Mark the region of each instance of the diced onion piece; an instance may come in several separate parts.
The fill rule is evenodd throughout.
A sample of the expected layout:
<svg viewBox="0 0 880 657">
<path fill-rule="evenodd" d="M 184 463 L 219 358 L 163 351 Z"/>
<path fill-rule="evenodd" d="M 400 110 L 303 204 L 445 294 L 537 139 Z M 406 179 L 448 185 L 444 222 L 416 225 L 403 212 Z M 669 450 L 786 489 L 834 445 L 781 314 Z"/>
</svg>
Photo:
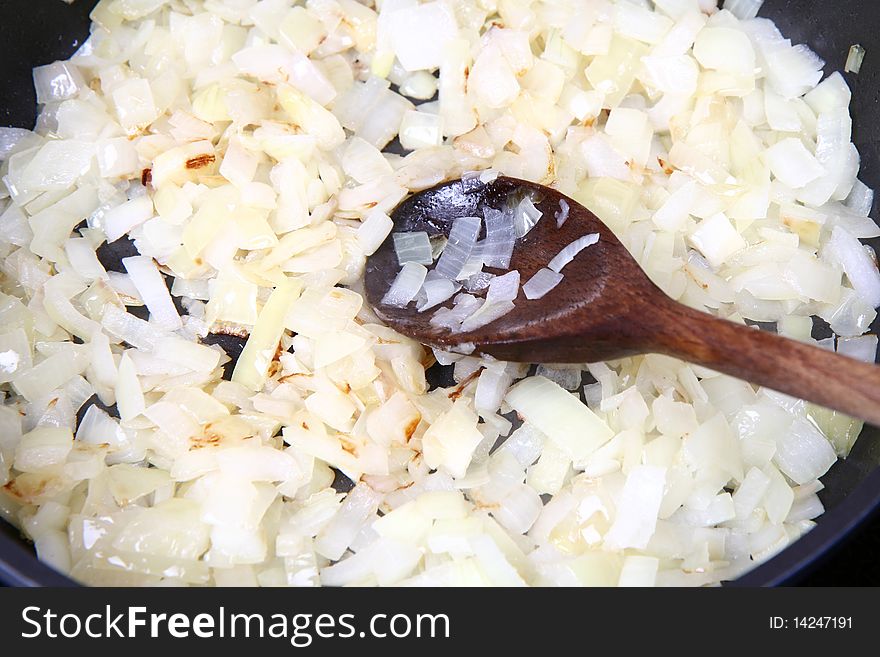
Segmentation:
<svg viewBox="0 0 880 657">
<path fill-rule="evenodd" d="M 108 242 L 114 242 L 134 228 L 144 223 L 153 216 L 153 204 L 148 195 L 144 195 L 130 200 L 108 211 L 101 220 Z"/>
<path fill-rule="evenodd" d="M 425 295 L 425 300 L 418 305 L 418 311 L 423 312 L 434 307 L 452 297 L 461 287 L 452 281 L 438 277 L 426 279 L 423 285 L 422 289 Z"/>
<path fill-rule="evenodd" d="M 512 213 L 498 210 L 487 206 L 484 210 L 484 218 L 486 226 L 486 238 L 481 244 L 480 258 L 486 266 L 504 269 L 509 267 L 512 254 L 515 245 L 516 235 Z"/>
<path fill-rule="evenodd" d="M 856 180 L 850 193 L 846 199 L 845 204 L 852 212 L 858 215 L 868 217 L 873 207 L 874 197 L 874 190 L 868 187 L 860 181 Z"/>
<path fill-rule="evenodd" d="M 536 376 L 525 379 L 510 389 L 505 397 L 505 401 L 531 424 L 543 433 L 575 461 L 581 461 L 612 438 L 613 433 L 607 424 L 569 392 L 545 378 Z"/>
<path fill-rule="evenodd" d="M 183 325 L 175 307 L 164 279 L 153 259 L 146 256 L 133 256 L 135 257 L 124 258 L 122 262 L 141 298 L 149 310 L 151 319 L 160 327 L 167 330 L 176 330 Z"/>
<path fill-rule="evenodd" d="M 113 336 L 133 346 L 146 350 L 151 350 L 155 344 L 156 340 L 162 335 L 155 326 L 109 303 L 105 308 L 101 323 L 105 330 Z"/>
<path fill-rule="evenodd" d="M 748 36 L 742 31 L 736 28 L 720 27 L 706 27 L 698 33 L 693 49 L 694 56 L 703 68 L 710 69 L 741 76 L 754 76 L 756 63 L 754 48 Z"/>
<path fill-rule="evenodd" d="M 791 137 L 782 140 L 770 147 L 766 152 L 767 160 L 773 175 L 783 183 L 794 189 L 801 189 L 826 173 L 824 168 L 806 148 L 800 139 Z"/>
<path fill-rule="evenodd" d="M 843 228 L 839 226 L 835 226 L 824 251 L 832 262 L 841 267 L 858 295 L 867 304 L 873 308 L 880 306 L 880 274 L 875 260 L 870 256 L 861 243 Z"/>
<path fill-rule="evenodd" d="M 71 62 L 60 62 L 34 68 L 33 73 L 34 85 L 36 90 L 38 103 L 43 104 L 65 100 L 74 96 L 86 86 L 80 71 Z"/>
<path fill-rule="evenodd" d="M 847 72 L 858 74 L 861 68 L 866 52 L 865 48 L 858 44 L 855 44 L 850 47 L 844 69 Z"/>
<path fill-rule="evenodd" d="M 443 121 L 441 116 L 413 110 L 409 110 L 404 115 L 399 130 L 399 139 L 402 146 L 408 150 L 441 146 L 443 138 Z"/>
<path fill-rule="evenodd" d="M 380 210 L 373 210 L 367 216 L 357 230 L 357 239 L 365 255 L 369 256 L 373 254 L 385 240 L 393 228 L 393 222 L 388 215 Z"/>
<path fill-rule="evenodd" d="M 233 372 L 232 381 L 255 391 L 262 387 L 267 375 L 269 367 L 275 357 L 279 342 L 284 332 L 286 315 L 292 304 L 298 297 L 302 289 L 302 283 L 286 277 L 273 291 L 260 313 L 256 324 L 250 334 Z"/>
<path fill-rule="evenodd" d="M 29 370 L 32 366 L 32 352 L 29 339 L 24 330 L 20 327 L 0 335 L 0 383 L 5 383 L 13 379 L 17 373 Z"/>
<path fill-rule="evenodd" d="M 464 293 L 460 293 L 454 300 L 455 305 L 451 308 L 441 308 L 434 313 L 429 321 L 430 325 L 447 328 L 452 331 L 458 331 L 463 321 L 480 307 L 481 301 L 472 295 Z"/>
<path fill-rule="evenodd" d="M 12 155 L 17 151 L 26 149 L 28 144 L 34 145 L 40 141 L 40 137 L 31 131 L 20 128 L 8 127 L 0 127 L 0 162 L 7 160 Z"/>
<path fill-rule="evenodd" d="M 559 204 L 560 210 L 555 213 L 555 217 L 557 222 L 557 228 L 561 228 L 565 222 L 568 218 L 570 209 L 569 205 L 565 199 L 560 199 Z"/>
<path fill-rule="evenodd" d="M 53 391 L 67 383 L 73 377 L 85 370 L 88 362 L 84 352 L 77 350 L 72 352 L 73 358 L 69 352 L 61 351 L 51 355 L 28 370 L 17 372 L 12 379 L 12 387 L 28 401 L 33 401 Z"/>
<path fill-rule="evenodd" d="M 486 302 L 474 313 L 465 319 L 462 323 L 459 329 L 462 333 L 475 330 L 490 323 L 511 312 L 515 306 L 513 302 L 509 301 L 503 301 L 496 303 L 490 304 Z"/>
<path fill-rule="evenodd" d="M 836 455 L 832 446 L 819 429 L 807 419 L 798 416 L 789 429 L 777 437 L 777 445 L 774 461 L 782 472 L 798 484 L 805 484 L 825 474 L 836 461 Z"/>
<path fill-rule="evenodd" d="M 541 218 L 542 212 L 538 210 L 530 196 L 525 196 L 516 207 L 514 211 L 514 224 L 516 237 L 521 238 L 528 234 Z"/>
<path fill-rule="evenodd" d="M 432 247 L 427 233 L 423 231 L 419 232 L 393 233 L 394 247 L 398 262 L 402 266 L 409 262 L 417 263 L 423 265 L 431 265 L 434 260 Z"/>
<path fill-rule="evenodd" d="M 506 301 L 514 301 L 518 295 L 520 279 L 519 271 L 511 271 L 506 274 L 494 277 L 490 282 L 486 299 L 487 303 L 496 303 Z"/>
<path fill-rule="evenodd" d="M 481 226 L 481 220 L 477 217 L 465 217 L 456 219 L 453 223 L 446 246 L 441 255 L 434 270 L 437 274 L 450 280 L 456 280 L 464 267 L 472 252 L 477 241 Z"/>
<path fill-rule="evenodd" d="M 599 241 L 599 233 L 593 233 L 581 237 L 564 247 L 548 264 L 548 268 L 556 273 L 560 273 L 563 268 L 569 263 L 583 250 Z"/>
<path fill-rule="evenodd" d="M 851 91 L 840 72 L 835 71 L 804 96 L 804 99 L 817 116 L 837 108 L 848 108 L 851 100 Z"/>
<path fill-rule="evenodd" d="M 878 343 L 878 339 L 876 335 L 865 335 L 856 337 L 842 337 L 837 339 L 837 352 L 852 358 L 869 363 L 874 363 L 876 359 Z"/>
<path fill-rule="evenodd" d="M 433 468 L 441 468 L 454 477 L 463 477 L 472 458 L 474 451 L 483 438 L 477 427 L 478 417 L 464 399 L 458 399 L 450 410 L 442 415 L 432 423 L 422 439 L 422 451 L 426 464 Z"/>
<path fill-rule="evenodd" d="M 315 541 L 315 549 L 326 558 L 333 560 L 338 560 L 356 537 L 362 527 L 375 512 L 381 500 L 382 496 L 364 483 L 360 483 L 352 489 L 329 523 L 324 526 L 317 535 Z"/>
<path fill-rule="evenodd" d="M 654 533 L 660 507 L 663 498 L 666 479 L 666 468 L 649 465 L 640 465 L 633 468 L 627 476 L 616 511 L 615 520 L 605 537 L 605 544 L 613 549 L 622 549 L 629 548 L 644 549 Z"/>
<path fill-rule="evenodd" d="M 116 381 L 116 405 L 119 410 L 119 416 L 123 422 L 128 422 L 144 412 L 145 407 L 144 394 L 137 376 L 137 370 L 126 352 L 119 362 L 119 369 Z"/>
<path fill-rule="evenodd" d="M 723 6 L 725 10 L 729 11 L 740 20 L 748 20 L 756 17 L 761 7 L 764 3 L 764 0 L 725 0 Z"/>
<path fill-rule="evenodd" d="M 429 2 L 423 4 L 401 8 L 390 14 L 388 27 L 393 51 L 405 70 L 410 71 L 437 69 L 441 64 L 447 43 L 458 36 L 458 28 L 455 16 L 450 7 L 441 2 Z"/>
<path fill-rule="evenodd" d="M 479 309 L 463 321 L 460 328 L 462 332 L 471 331 L 492 322 L 513 310 L 514 306 L 513 302 L 517 297 L 519 290 L 520 276 L 518 271 L 512 271 L 500 276 L 494 277 L 490 282 L 485 301 Z"/>
<path fill-rule="evenodd" d="M 416 262 L 406 262 L 392 283 L 389 289 L 383 297 L 381 303 L 385 305 L 402 308 L 406 306 L 416 297 L 424 282 L 428 271 L 425 266 Z"/>
<path fill-rule="evenodd" d="M 152 87 L 148 80 L 136 77 L 132 77 L 115 86 L 111 94 L 114 106 L 119 122 L 128 133 L 134 133 L 139 129 L 151 123 L 157 118 L 159 111 L 156 105 Z"/>
<path fill-rule="evenodd" d="M 713 267 L 719 267 L 731 256 L 746 247 L 746 243 L 733 226 L 728 218 L 722 213 L 718 213 L 703 220 L 691 234 L 690 238 L 693 243 L 706 258 Z"/>
<path fill-rule="evenodd" d="M 539 299 L 543 297 L 560 283 L 563 278 L 562 274 L 547 268 L 542 268 L 527 281 L 523 286 L 523 292 L 527 299 Z"/>
<path fill-rule="evenodd" d="M 278 86 L 278 99 L 281 106 L 293 122 L 309 134 L 313 135 L 319 148 L 329 150 L 343 143 L 345 139 L 345 134 L 336 117 L 310 97 L 288 85 L 284 84 Z"/>
<path fill-rule="evenodd" d="M 218 366 L 222 352 L 214 348 L 186 340 L 175 336 L 162 338 L 156 341 L 155 352 L 163 359 L 196 372 L 210 373 Z"/>
</svg>

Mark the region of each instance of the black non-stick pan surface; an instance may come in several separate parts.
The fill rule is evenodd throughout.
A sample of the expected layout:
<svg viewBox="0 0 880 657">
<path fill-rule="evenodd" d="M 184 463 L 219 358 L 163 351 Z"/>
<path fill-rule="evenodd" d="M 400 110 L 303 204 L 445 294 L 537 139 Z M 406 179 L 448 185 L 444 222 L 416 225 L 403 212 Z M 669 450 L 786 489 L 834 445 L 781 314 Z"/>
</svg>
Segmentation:
<svg viewBox="0 0 880 657">
<path fill-rule="evenodd" d="M 880 506 L 880 429 L 866 426 L 849 458 L 836 464 L 823 480 L 827 487 L 819 494 L 827 510 L 814 530 L 775 557 L 744 576 L 733 584 L 754 585 L 774 585 L 800 582 L 835 583 L 835 576 L 846 576 L 849 584 L 859 583 L 851 572 L 865 562 L 865 583 L 877 583 L 877 551 L 880 522 L 869 522 Z M 842 70 L 851 44 L 860 44 L 868 51 L 859 75 L 845 74 L 853 92 L 854 140 L 862 156 L 861 180 L 873 188 L 880 188 L 880 14 L 880 7 L 872 0 L 766 0 L 760 15 L 773 19 L 785 35 L 797 43 L 806 43 L 827 61 L 827 71 Z M 35 66 L 67 58 L 88 35 L 88 14 L 97 0 L 77 0 L 70 6 L 60 0 L 1 0 L 0 5 L 0 125 L 33 128 L 36 108 L 30 70 Z M 15 585 L 72 585 L 70 580 L 37 561 L 31 548 L 10 525 L 0 521 L 0 581 Z M 879 217 L 876 205 L 871 217 Z M 867 573 L 873 562 L 873 578 Z M 833 559 L 834 552 L 844 556 Z"/>
</svg>

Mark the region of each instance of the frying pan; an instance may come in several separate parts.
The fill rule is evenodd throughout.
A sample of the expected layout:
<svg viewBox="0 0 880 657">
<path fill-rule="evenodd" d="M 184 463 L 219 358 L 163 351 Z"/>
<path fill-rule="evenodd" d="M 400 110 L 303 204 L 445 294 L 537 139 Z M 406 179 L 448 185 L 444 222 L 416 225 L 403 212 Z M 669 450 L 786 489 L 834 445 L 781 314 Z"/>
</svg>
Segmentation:
<svg viewBox="0 0 880 657">
<path fill-rule="evenodd" d="M 880 14 L 872 0 L 766 0 L 760 15 L 773 19 L 786 37 L 797 43 L 806 43 L 827 61 L 827 71 L 842 70 L 851 44 L 861 44 L 868 52 L 859 75 L 845 74 L 853 92 L 854 140 L 862 156 L 861 179 L 872 188 L 880 188 L 880 56 Z M 0 125 L 33 128 L 36 106 L 30 71 L 35 66 L 67 58 L 89 34 L 89 13 L 97 0 L 78 0 L 71 6 L 57 0 L 3 0 L 0 6 Z M 880 508 L 880 432 L 877 427 L 866 427 L 848 458 L 837 463 L 823 479 L 826 488 L 819 494 L 827 510 L 815 529 L 770 560 L 740 578 L 734 585 L 777 585 L 794 583 L 844 542 L 852 532 Z M 73 582 L 38 561 L 31 548 L 11 526 L 0 520 L 0 580 L 16 585 L 70 586 Z M 815 337 L 825 337 L 818 328 Z M 871 216 L 878 218 L 876 206 Z M 880 321 L 872 329 L 877 332 Z"/>
</svg>

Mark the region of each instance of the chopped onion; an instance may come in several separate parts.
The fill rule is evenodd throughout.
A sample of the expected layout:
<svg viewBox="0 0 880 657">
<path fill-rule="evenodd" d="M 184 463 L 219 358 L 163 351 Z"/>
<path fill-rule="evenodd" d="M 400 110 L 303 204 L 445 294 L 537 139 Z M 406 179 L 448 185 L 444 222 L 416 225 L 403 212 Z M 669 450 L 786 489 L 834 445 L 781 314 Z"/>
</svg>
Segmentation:
<svg viewBox="0 0 880 657">
<path fill-rule="evenodd" d="M 771 171 L 781 182 L 795 189 L 803 188 L 824 174 L 825 170 L 812 154 L 808 152 L 801 141 L 796 138 L 787 138 L 777 143 L 767 150 L 767 158 Z"/>
<path fill-rule="evenodd" d="M 614 549 L 634 548 L 645 549 L 654 532 L 661 503 L 663 498 L 666 480 L 666 468 L 648 465 L 640 465 L 633 468 L 628 475 L 618 504 L 614 523 L 609 530 L 605 538 L 605 544 Z"/>
<path fill-rule="evenodd" d="M 506 363 L 479 352 L 468 334 L 516 311 L 521 274 L 510 270 L 515 243 L 541 220 L 538 196 L 493 197 L 491 183 L 500 175 L 548 185 L 568 196 L 550 211 L 558 229 L 571 230 L 570 196 L 596 213 L 668 296 L 735 321 L 772 321 L 780 334 L 808 341 L 815 314 L 835 333 L 817 345 L 865 362 L 876 360 L 877 340 L 869 331 L 880 295 L 876 255 L 859 240 L 880 236 L 872 215 L 873 192 L 859 180 L 860 155 L 853 142 L 850 89 L 839 71 L 822 80 L 824 61 L 758 14 L 762 1 L 671 0 L 571 3 L 310 0 L 102 0 L 93 8 L 91 36 L 70 60 L 34 69 L 39 112 L 34 131 L 0 127 L 0 381 L 9 384 L 0 413 L 0 479 L 14 499 L 11 520 L 35 543 L 38 557 L 86 585 L 711 585 L 736 577 L 806 532 L 822 509 L 819 477 L 850 451 L 862 425 L 852 418 L 661 355 L 568 365 Z M 391 238 L 403 269 L 387 293 L 425 313 L 448 346 L 432 349 L 437 362 L 450 367 L 454 387 L 441 388 L 426 348 L 383 325 L 363 300 L 365 265 L 395 230 L 389 214 L 408 195 L 458 177 L 469 195 L 452 225 L 452 238 L 422 233 Z M 563 268 L 594 236 L 583 236 L 522 285 L 525 299 L 543 298 L 561 282 Z"/>
<path fill-rule="evenodd" d="M 858 74 L 860 70 L 865 57 L 866 51 L 861 45 L 855 44 L 850 47 L 844 68 L 845 72 L 849 72 Z"/>
<path fill-rule="evenodd" d="M 109 242 L 114 242 L 135 227 L 140 225 L 153 216 L 153 204 L 148 196 L 140 196 L 109 210 L 102 218 L 102 226 Z"/>
<path fill-rule="evenodd" d="M 490 323 L 513 310 L 514 306 L 513 301 L 518 297 L 520 278 L 518 271 L 512 271 L 500 276 L 494 277 L 489 284 L 488 291 L 484 302 L 479 309 L 463 321 L 460 328 L 462 332 L 470 331 Z"/>
<path fill-rule="evenodd" d="M 431 265 L 434 261 L 433 250 L 427 233 L 423 231 L 419 232 L 395 233 L 393 235 L 394 247 L 398 262 L 402 266 L 410 262 L 425 265 Z"/>
<path fill-rule="evenodd" d="M 118 339 L 138 348 L 152 351 L 157 339 L 161 337 L 161 331 L 157 331 L 157 327 L 111 304 L 105 306 L 101 323 L 105 330 Z"/>
<path fill-rule="evenodd" d="M 481 220 L 477 217 L 465 217 L 454 220 L 447 242 L 434 270 L 437 274 L 450 280 L 456 280 L 467 262 L 476 244 L 481 227 Z"/>
<path fill-rule="evenodd" d="M 845 202 L 847 207 L 853 212 L 858 215 L 868 217 L 873 207 L 874 195 L 874 190 L 870 189 L 860 181 L 856 180 L 850 193 L 847 197 Z"/>
<path fill-rule="evenodd" d="M 826 437 L 811 423 L 807 419 L 799 417 L 795 419 L 788 431 L 778 437 L 774 461 L 781 471 L 798 484 L 804 484 L 816 479 L 824 474 L 837 459 L 834 451 Z"/>
<path fill-rule="evenodd" d="M 33 145 L 33 141 L 38 141 L 39 137 L 32 132 L 21 128 L 7 127 L 0 127 L 0 162 L 7 160 L 9 157 L 29 144 Z"/>
<path fill-rule="evenodd" d="M 754 74 L 755 64 L 755 53 L 751 42 L 744 32 L 736 28 L 718 27 L 706 27 L 698 33 L 693 49 L 694 56 L 703 68 L 741 76 L 750 76 Z"/>
<path fill-rule="evenodd" d="M 65 100 L 74 96 L 86 86 L 82 76 L 77 68 L 69 62 L 54 62 L 56 63 L 38 67 L 33 70 L 34 85 L 37 93 L 37 102 L 43 104 Z"/>
<path fill-rule="evenodd" d="M 880 306 L 880 276 L 876 262 L 866 251 L 862 244 L 842 227 L 836 226 L 833 230 L 825 251 L 831 261 L 843 270 L 856 292 L 864 302 L 873 308 Z"/>
<path fill-rule="evenodd" d="M 381 301 L 382 304 L 401 308 L 406 306 L 416 297 L 424 282 L 428 271 L 423 265 L 416 262 L 409 261 L 405 263 Z"/>
<path fill-rule="evenodd" d="M 516 236 L 513 215 L 509 212 L 496 210 L 487 206 L 484 210 L 484 217 L 486 228 L 486 239 L 481 243 L 480 256 L 482 261 L 486 266 L 504 269 L 508 268 L 515 244 Z"/>
<path fill-rule="evenodd" d="M 733 226 L 728 218 L 721 212 L 703 220 L 691 234 L 691 240 L 713 267 L 719 267 L 734 254 L 745 248 L 746 243 Z"/>
<path fill-rule="evenodd" d="M 464 293 L 461 293 L 454 298 L 454 306 L 451 308 L 441 308 L 434 313 L 429 321 L 430 325 L 446 328 L 452 331 L 459 331 L 461 325 L 464 320 L 475 312 L 481 306 L 481 301 L 472 295 Z"/>
<path fill-rule="evenodd" d="M 746 20 L 755 18 L 764 2 L 764 0 L 725 0 L 723 6 L 725 10 L 729 11 L 740 20 Z"/>
<path fill-rule="evenodd" d="M 529 422 L 555 443 L 575 461 L 580 461 L 611 439 L 613 434 L 607 424 L 576 398 L 556 384 L 543 377 L 526 378 L 509 390 L 504 400 Z"/>
<path fill-rule="evenodd" d="M 182 323 L 163 278 L 154 260 L 145 256 L 136 256 L 123 259 L 122 262 L 138 292 L 140 297 L 148 307 L 151 319 L 160 327 L 167 330 L 175 330 L 181 327 Z"/>
<path fill-rule="evenodd" d="M 423 312 L 440 304 L 452 297 L 461 287 L 455 283 L 446 279 L 437 277 L 425 279 L 422 289 L 425 295 L 425 300 L 418 305 L 419 312 Z"/>
<path fill-rule="evenodd" d="M 554 215 L 557 221 L 557 228 L 561 228 L 565 222 L 568 218 L 570 209 L 569 205 L 565 199 L 560 199 L 559 204 L 561 209 Z"/>
<path fill-rule="evenodd" d="M 599 242 L 599 233 L 593 233 L 581 237 L 564 247 L 548 264 L 548 268 L 558 274 L 568 264 L 583 250 L 589 246 Z"/>
<path fill-rule="evenodd" d="M 547 268 L 542 268 L 527 281 L 523 286 L 523 292 L 527 299 L 540 299 L 559 284 L 563 278 L 562 274 Z"/>
<path fill-rule="evenodd" d="M 262 386 L 284 331 L 286 315 L 292 303 L 298 298 L 301 291 L 301 285 L 286 276 L 283 281 L 275 288 L 260 313 L 256 324 L 250 334 L 243 350 L 239 357 L 232 375 L 232 381 L 253 390 L 259 390 Z"/>
<path fill-rule="evenodd" d="M 864 335 L 856 337 L 844 337 L 838 338 L 837 345 L 837 352 L 864 362 L 871 363 L 875 362 L 877 353 L 878 339 L 876 335 Z"/>
<path fill-rule="evenodd" d="M 478 415 L 462 400 L 458 400 L 451 409 L 439 417 L 429 428 L 422 440 L 423 455 L 428 466 L 442 469 L 454 477 L 463 477 L 472 458 L 474 451 L 483 438 L 477 427 Z"/>
<path fill-rule="evenodd" d="M 529 196 L 525 196 L 516 207 L 513 216 L 514 222 L 515 234 L 517 238 L 523 238 L 536 225 L 542 216 L 542 212 L 538 210 Z"/>
</svg>

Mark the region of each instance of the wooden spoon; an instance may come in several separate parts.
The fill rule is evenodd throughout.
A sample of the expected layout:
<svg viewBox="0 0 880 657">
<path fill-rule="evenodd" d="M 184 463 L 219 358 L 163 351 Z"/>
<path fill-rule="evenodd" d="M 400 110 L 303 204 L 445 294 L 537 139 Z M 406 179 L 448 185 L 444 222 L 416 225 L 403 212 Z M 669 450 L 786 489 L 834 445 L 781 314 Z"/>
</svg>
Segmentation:
<svg viewBox="0 0 880 657">
<path fill-rule="evenodd" d="M 379 317 L 398 331 L 425 344 L 448 350 L 472 342 L 476 352 L 515 362 L 576 363 L 596 362 L 646 353 L 660 353 L 695 363 L 880 425 L 880 368 L 778 335 L 714 317 L 674 301 L 661 291 L 648 277 L 612 232 L 588 209 L 551 188 L 518 179 L 500 177 L 486 185 L 475 179 L 447 182 L 409 197 L 392 214 L 395 232 L 425 231 L 430 235 L 447 235 L 455 218 L 481 215 L 484 207 L 501 208 L 512 194 L 529 193 L 544 216 L 516 246 L 509 268 L 520 272 L 522 284 L 546 264 L 565 246 L 586 234 L 599 233 L 599 242 L 585 249 L 563 268 L 564 280 L 541 299 L 527 300 L 521 289 L 512 312 L 476 330 L 456 334 L 428 323 L 434 311 L 416 312 L 414 303 L 403 309 L 379 303 L 400 269 L 390 237 L 367 261 L 365 281 L 367 299 Z M 554 216 L 564 198 L 570 206 L 568 220 L 558 229 Z M 500 275 L 505 271 L 487 269 Z"/>
</svg>

